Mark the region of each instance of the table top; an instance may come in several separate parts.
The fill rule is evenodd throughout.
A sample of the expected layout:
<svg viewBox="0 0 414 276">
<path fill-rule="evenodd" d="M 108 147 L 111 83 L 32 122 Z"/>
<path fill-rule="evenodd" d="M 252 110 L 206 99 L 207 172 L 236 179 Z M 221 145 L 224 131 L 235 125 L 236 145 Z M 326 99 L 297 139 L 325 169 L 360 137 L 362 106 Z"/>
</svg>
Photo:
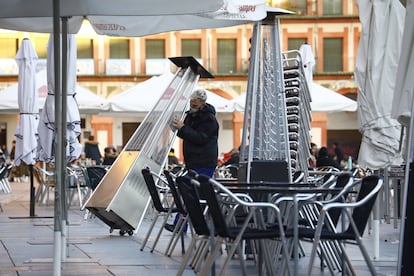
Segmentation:
<svg viewBox="0 0 414 276">
<path fill-rule="evenodd" d="M 308 182 L 280 182 L 258 181 L 253 181 L 249 182 L 243 181 L 238 181 L 233 179 L 230 179 L 226 180 L 216 180 L 220 183 L 225 186 L 229 186 L 248 187 L 256 187 L 260 186 L 273 187 L 297 187 L 301 188 L 306 187 L 317 187 L 321 184 L 320 183 Z"/>
<path fill-rule="evenodd" d="M 340 192 L 343 188 L 323 188 L 317 187 L 301 186 L 303 187 L 297 186 L 269 186 L 265 185 L 245 186 L 234 185 L 230 186 L 226 186 L 229 190 L 233 192 L 252 193 L 273 193 L 292 194 L 305 193 L 309 194 L 316 193 L 321 193 L 326 194 L 330 193 L 334 194 Z"/>
</svg>

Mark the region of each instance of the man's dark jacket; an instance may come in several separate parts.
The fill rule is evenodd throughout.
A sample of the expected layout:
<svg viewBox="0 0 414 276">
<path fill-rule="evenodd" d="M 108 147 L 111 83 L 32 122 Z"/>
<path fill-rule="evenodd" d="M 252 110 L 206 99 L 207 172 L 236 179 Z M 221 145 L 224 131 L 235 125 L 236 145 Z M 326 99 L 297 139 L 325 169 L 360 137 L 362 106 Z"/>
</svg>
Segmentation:
<svg viewBox="0 0 414 276">
<path fill-rule="evenodd" d="M 185 166 L 190 169 L 201 168 L 214 168 L 217 166 L 218 154 L 218 134 L 219 126 L 215 116 L 216 114 L 214 107 L 207 103 L 204 108 L 194 114 L 187 113 L 187 114 L 184 120 L 184 125 L 177 133 L 178 137 L 183 138 L 183 151 Z"/>
</svg>

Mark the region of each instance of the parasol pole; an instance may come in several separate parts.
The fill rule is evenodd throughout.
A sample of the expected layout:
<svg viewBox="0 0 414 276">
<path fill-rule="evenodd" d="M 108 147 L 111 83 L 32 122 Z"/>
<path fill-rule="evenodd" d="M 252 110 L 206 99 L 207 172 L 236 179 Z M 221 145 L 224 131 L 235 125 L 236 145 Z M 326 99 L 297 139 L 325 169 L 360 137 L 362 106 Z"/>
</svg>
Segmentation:
<svg viewBox="0 0 414 276">
<path fill-rule="evenodd" d="M 35 215 L 35 196 L 34 179 L 34 174 L 33 169 L 34 171 L 33 164 L 29 164 L 30 180 L 30 206 L 29 215 L 30 217 L 34 217 Z"/>
<path fill-rule="evenodd" d="M 66 184 L 67 178 L 66 173 L 67 151 L 66 152 L 67 146 L 67 83 L 68 61 L 67 57 L 68 53 L 68 27 L 67 29 L 68 17 L 62 17 L 62 53 L 61 66 L 62 70 L 61 72 L 62 80 L 61 84 L 62 84 L 62 99 L 61 126 L 61 143 L 60 154 L 61 162 L 61 207 L 62 212 L 61 223 L 62 229 L 61 233 L 62 239 L 62 259 L 65 260 L 67 253 L 66 251 L 67 247 L 66 239 L 67 233 L 67 219 L 66 192 Z"/>
<path fill-rule="evenodd" d="M 61 175 L 62 161 L 60 148 L 61 146 L 61 120 L 62 116 L 61 103 L 61 82 L 60 43 L 60 0 L 53 0 L 53 39 L 54 57 L 55 91 L 55 113 L 54 136 L 54 147 L 56 155 L 55 164 L 55 195 L 54 218 L 54 252 L 53 275 L 56 276 L 61 276 L 61 221 L 62 223 L 61 214 L 61 197 L 60 193 L 61 187 Z"/>
</svg>

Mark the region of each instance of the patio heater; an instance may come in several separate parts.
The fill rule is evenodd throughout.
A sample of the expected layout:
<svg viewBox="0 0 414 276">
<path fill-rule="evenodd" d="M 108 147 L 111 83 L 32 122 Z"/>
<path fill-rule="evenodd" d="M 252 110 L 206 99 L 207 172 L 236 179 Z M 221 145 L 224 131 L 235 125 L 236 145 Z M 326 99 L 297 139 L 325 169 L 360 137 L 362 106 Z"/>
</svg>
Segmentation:
<svg viewBox="0 0 414 276">
<path fill-rule="evenodd" d="M 310 98 L 306 82 L 300 68 L 300 59 L 295 59 L 294 65 L 282 54 L 279 35 L 279 19 L 275 16 L 283 14 L 278 11 L 269 9 L 266 18 L 254 24 L 251 42 L 251 51 L 243 129 L 240 151 L 240 158 L 239 181 L 252 182 L 292 182 L 292 174 L 299 170 L 307 172 L 307 162 L 302 162 L 309 157 L 309 131 L 310 107 L 309 102 Z M 292 81 L 291 70 L 296 72 Z M 306 147 L 305 151 L 300 149 Z"/>
<path fill-rule="evenodd" d="M 154 172 L 160 174 L 164 167 L 168 154 L 176 136 L 176 131 L 170 127 L 174 115 L 182 119 L 188 106 L 188 100 L 200 77 L 213 78 L 211 74 L 206 70 L 192 57 L 169 58 L 179 69 L 159 100 L 150 112 L 145 117 L 109 170 L 104 176 L 83 208 L 86 208 L 109 226 L 111 233 L 113 229 L 120 229 L 120 235 L 128 234 L 132 235 L 134 230 L 138 228 L 141 223 L 150 202 L 150 197 L 141 170 L 148 167 Z"/>
</svg>

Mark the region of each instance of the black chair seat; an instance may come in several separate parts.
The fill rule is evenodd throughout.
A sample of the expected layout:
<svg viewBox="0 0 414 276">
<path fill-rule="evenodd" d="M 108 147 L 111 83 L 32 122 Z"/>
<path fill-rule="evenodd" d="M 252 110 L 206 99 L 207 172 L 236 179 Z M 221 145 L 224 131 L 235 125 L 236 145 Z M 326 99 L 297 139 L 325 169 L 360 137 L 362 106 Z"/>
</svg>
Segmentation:
<svg viewBox="0 0 414 276">
<path fill-rule="evenodd" d="M 355 234 L 351 232 L 353 231 L 348 231 L 336 233 L 328 229 L 324 228 L 321 232 L 321 239 L 324 240 L 354 240 L 356 239 Z M 313 239 L 315 235 L 315 229 L 310 228 L 306 227 L 299 227 L 298 231 L 299 235 L 299 238 L 304 238 Z M 286 237 L 287 236 L 289 235 L 291 231 L 289 229 L 286 233 Z M 293 236 L 293 232 L 292 230 L 292 234 Z"/>
<path fill-rule="evenodd" d="M 266 229 L 262 229 L 247 227 L 243 233 L 242 238 L 242 239 L 246 240 L 257 239 L 267 239 L 280 238 L 280 232 L 278 226 L 274 226 Z M 235 239 L 240 232 L 241 231 L 241 227 L 229 227 L 229 230 L 228 237 L 232 239 Z"/>
</svg>

